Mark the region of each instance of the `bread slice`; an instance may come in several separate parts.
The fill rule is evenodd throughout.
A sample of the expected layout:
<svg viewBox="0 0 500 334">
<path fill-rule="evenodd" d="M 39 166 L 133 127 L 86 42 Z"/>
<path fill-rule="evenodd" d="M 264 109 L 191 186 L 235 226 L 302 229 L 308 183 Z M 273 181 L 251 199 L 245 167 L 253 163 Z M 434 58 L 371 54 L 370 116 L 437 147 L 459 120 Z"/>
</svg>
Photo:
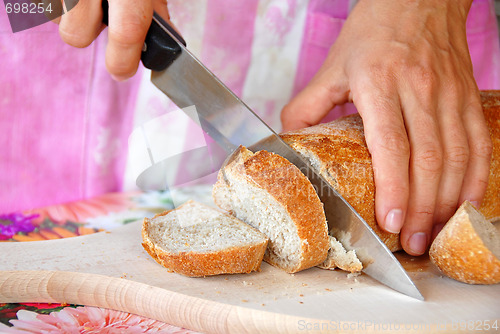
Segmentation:
<svg viewBox="0 0 500 334">
<path fill-rule="evenodd" d="M 355 250 L 346 251 L 342 243 L 332 236 L 329 236 L 329 242 L 330 248 L 328 252 L 328 256 L 324 262 L 318 265 L 319 268 L 333 270 L 337 267 L 345 271 L 348 271 L 352 273 L 361 271 L 363 268 L 361 261 L 357 257 Z"/>
<path fill-rule="evenodd" d="M 193 277 L 223 274 L 246 273 L 259 270 L 268 240 L 266 236 L 257 230 L 235 218 L 205 205 L 192 201 L 188 201 L 174 210 L 166 211 L 149 219 L 145 217 L 142 229 L 143 247 L 156 261 L 170 271 Z"/>
<path fill-rule="evenodd" d="M 386 232 L 377 225 L 375 214 L 375 189 L 373 171 L 370 154 L 365 141 L 362 119 L 358 114 L 340 118 L 331 122 L 281 134 L 282 139 L 298 152 L 302 157 L 308 160 L 317 173 L 321 175 L 347 200 L 388 247 L 392 251 L 401 250 L 399 235 Z"/>
<path fill-rule="evenodd" d="M 466 201 L 460 207 L 455 214 L 447 223 L 432 243 L 429 254 L 432 261 L 443 273 L 449 277 L 462 282 L 473 284 L 494 284 L 500 282 L 500 234 L 496 228 L 489 222 L 485 218 L 472 204 Z"/>
<path fill-rule="evenodd" d="M 254 153 L 243 147 L 239 147 L 228 160 L 225 166 L 219 171 L 218 180 L 214 187 L 213 192 L 215 203 L 221 208 L 228 211 L 240 219 L 263 232 L 269 239 L 268 247 L 264 256 L 264 260 L 288 272 L 292 273 L 318 265 L 325 260 L 329 247 L 326 220 L 322 204 L 309 180 L 302 174 L 298 168 L 281 156 L 265 151 L 261 151 Z"/>
</svg>

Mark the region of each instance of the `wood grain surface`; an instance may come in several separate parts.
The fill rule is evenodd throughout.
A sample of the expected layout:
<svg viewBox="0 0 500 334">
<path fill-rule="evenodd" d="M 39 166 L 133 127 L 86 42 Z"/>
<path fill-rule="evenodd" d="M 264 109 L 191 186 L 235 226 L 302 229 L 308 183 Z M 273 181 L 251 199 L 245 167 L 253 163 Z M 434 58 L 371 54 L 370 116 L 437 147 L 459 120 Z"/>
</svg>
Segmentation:
<svg viewBox="0 0 500 334">
<path fill-rule="evenodd" d="M 388 331 L 419 332 L 426 330 L 437 332 L 459 329 L 459 323 L 469 322 L 478 328 L 497 319 L 500 327 L 500 285 L 483 286 L 463 284 L 444 277 L 429 261 L 427 257 L 414 258 L 401 254 L 397 256 L 426 299 L 419 301 L 396 292 L 365 275 L 353 277 L 342 271 L 328 271 L 315 268 L 291 275 L 266 264 L 262 264 L 262 271 L 257 273 L 199 278 L 190 278 L 169 272 L 154 261 L 141 247 L 140 222 L 134 222 L 111 231 L 86 236 L 56 240 L 17 243 L 13 242 L 0 243 L 0 302 L 61 302 L 109 308 L 141 315 L 183 327 L 207 333 L 304 332 L 371 332 Z"/>
</svg>

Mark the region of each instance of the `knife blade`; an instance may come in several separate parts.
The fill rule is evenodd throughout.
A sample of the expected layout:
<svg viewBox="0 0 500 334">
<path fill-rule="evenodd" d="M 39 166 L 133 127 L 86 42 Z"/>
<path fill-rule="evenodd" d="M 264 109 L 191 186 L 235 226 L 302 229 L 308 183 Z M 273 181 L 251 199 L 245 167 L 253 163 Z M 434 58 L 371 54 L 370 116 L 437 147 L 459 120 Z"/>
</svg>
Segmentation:
<svg viewBox="0 0 500 334">
<path fill-rule="evenodd" d="M 311 181 L 324 205 L 325 213 L 329 226 L 330 232 L 340 240 L 348 250 L 354 249 L 364 267 L 363 272 L 382 283 L 399 292 L 420 300 L 424 299 L 415 285 L 399 262 L 380 239 L 348 202 L 320 175 L 313 170 L 311 165 L 282 140 L 276 132 L 271 128 L 227 87 L 185 47 L 185 43 L 165 21 L 155 13 L 152 25 L 161 29 L 167 38 L 170 45 L 174 45 L 175 52 L 167 51 L 166 60 L 167 66 L 148 66 L 144 60 L 148 58 L 148 52 L 155 53 L 155 38 L 147 38 L 142 57 L 145 67 L 152 68 L 151 81 L 180 108 L 195 106 L 197 111 L 197 119 L 205 132 L 213 138 L 228 154 L 232 152 L 240 145 L 247 146 L 251 151 L 266 150 L 281 155 L 299 168 Z"/>
</svg>

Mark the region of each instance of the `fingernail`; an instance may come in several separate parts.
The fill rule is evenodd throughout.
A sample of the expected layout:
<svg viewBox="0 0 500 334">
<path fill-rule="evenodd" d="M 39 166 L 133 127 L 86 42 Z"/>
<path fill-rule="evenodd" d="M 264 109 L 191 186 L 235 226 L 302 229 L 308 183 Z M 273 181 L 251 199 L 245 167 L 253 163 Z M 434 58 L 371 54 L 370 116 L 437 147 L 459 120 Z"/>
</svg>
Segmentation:
<svg viewBox="0 0 500 334">
<path fill-rule="evenodd" d="M 414 254 L 420 255 L 424 253 L 427 245 L 427 238 L 426 233 L 422 232 L 417 232 L 419 233 L 414 233 L 410 238 L 408 243 L 410 251 Z"/>
<path fill-rule="evenodd" d="M 470 202 L 474 207 L 478 209 L 479 207 L 479 202 L 477 201 L 470 201 Z"/>
<path fill-rule="evenodd" d="M 129 77 L 122 76 L 111 74 L 112 79 L 119 82 L 123 82 L 127 80 L 128 78 Z"/>
<path fill-rule="evenodd" d="M 385 224 L 385 230 L 391 233 L 399 233 L 403 225 L 403 214 L 402 210 L 398 209 L 393 209 L 386 215 Z"/>
</svg>

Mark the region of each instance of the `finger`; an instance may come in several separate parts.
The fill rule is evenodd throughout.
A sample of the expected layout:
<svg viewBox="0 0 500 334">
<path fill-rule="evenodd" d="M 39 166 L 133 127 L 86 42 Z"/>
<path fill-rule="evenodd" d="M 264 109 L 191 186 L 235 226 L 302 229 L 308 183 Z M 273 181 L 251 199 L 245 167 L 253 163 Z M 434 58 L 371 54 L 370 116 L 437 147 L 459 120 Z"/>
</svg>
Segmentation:
<svg viewBox="0 0 500 334">
<path fill-rule="evenodd" d="M 409 193 L 409 177 L 408 173 L 410 152 L 409 144 L 401 111 L 398 95 L 394 87 L 387 83 L 375 82 L 371 83 L 367 82 L 356 89 L 360 94 L 353 93 L 353 100 L 363 120 L 367 145 L 372 157 L 375 186 L 375 209 L 377 221 L 380 227 L 391 233 L 398 233 L 403 225 L 405 218 Z"/>
<path fill-rule="evenodd" d="M 171 23 L 170 21 L 170 17 L 167 4 L 168 5 L 166 0 L 153 0 L 153 8 L 156 13 L 166 21 L 169 23 Z"/>
<path fill-rule="evenodd" d="M 59 24 L 59 34 L 64 42 L 75 47 L 83 48 L 91 44 L 93 40 L 97 37 L 104 27 L 102 20 L 101 0 L 87 0 L 85 1 L 79 1 L 72 9 L 61 16 Z"/>
<path fill-rule="evenodd" d="M 344 81 L 336 78 L 340 78 L 330 70 L 322 72 L 321 69 L 312 81 L 295 97 L 284 107 L 281 113 L 281 120 L 284 131 L 288 131 L 306 127 L 317 124 L 338 104 L 344 103 L 348 101 L 349 95 L 347 85 L 336 83 Z"/>
<path fill-rule="evenodd" d="M 486 191 L 488 179 L 490 171 L 490 166 L 492 150 L 492 144 L 489 132 L 485 120 L 479 97 L 474 95 L 473 100 L 469 105 L 464 114 L 464 121 L 465 129 L 468 135 L 470 155 L 469 162 L 465 176 L 459 201 L 461 204 L 464 200 L 468 200 L 479 208 Z"/>
<path fill-rule="evenodd" d="M 133 0 L 109 0 L 108 44 L 106 51 L 106 65 L 108 70 L 116 80 L 123 80 L 128 78 L 135 74 L 140 60 L 143 44 L 152 19 L 153 7 L 150 0 L 143 0 L 139 1 Z"/>
<path fill-rule="evenodd" d="M 424 253 L 430 241 L 433 223 L 433 216 L 437 199 L 437 195 L 440 183 L 443 165 L 441 139 L 438 122 L 436 115 L 437 105 L 432 98 L 433 94 L 419 94 L 411 95 L 411 93 L 405 97 L 404 113 L 410 142 L 411 155 L 410 160 L 410 195 L 405 223 L 401 231 L 400 240 L 405 251 L 412 255 L 420 255 Z"/>
<path fill-rule="evenodd" d="M 467 168 L 469 160 L 469 147 L 466 130 L 463 124 L 462 114 L 459 109 L 459 105 L 463 105 L 463 101 L 457 96 L 453 96 L 453 98 L 444 98 L 445 102 L 440 107 L 441 113 L 438 114 L 440 130 L 443 141 L 443 168 L 433 220 L 433 224 L 441 224 L 446 222 L 455 212 L 459 204 L 459 197 Z"/>
</svg>

